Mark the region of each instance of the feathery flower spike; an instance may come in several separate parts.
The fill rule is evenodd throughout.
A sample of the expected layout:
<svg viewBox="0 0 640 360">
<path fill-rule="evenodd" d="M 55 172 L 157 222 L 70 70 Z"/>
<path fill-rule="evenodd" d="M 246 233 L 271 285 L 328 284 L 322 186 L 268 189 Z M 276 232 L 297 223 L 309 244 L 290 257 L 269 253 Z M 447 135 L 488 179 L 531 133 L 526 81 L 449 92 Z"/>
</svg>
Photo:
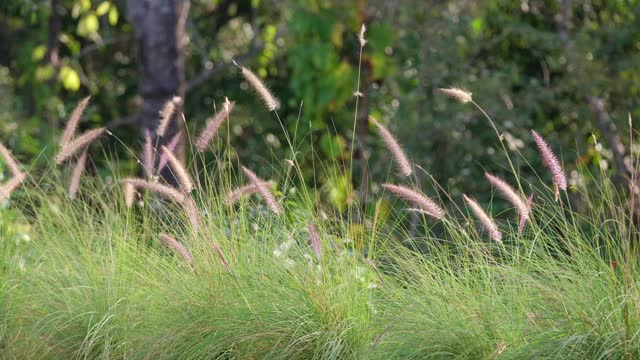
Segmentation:
<svg viewBox="0 0 640 360">
<path fill-rule="evenodd" d="M 242 74 L 246 80 L 261 98 L 269 111 L 273 111 L 279 108 L 280 105 L 278 100 L 271 92 L 266 86 L 255 74 L 245 67 L 241 67 Z"/>
<path fill-rule="evenodd" d="M 519 214 L 520 219 L 520 223 L 519 227 L 520 233 L 526 224 L 526 222 L 530 217 L 530 207 L 527 202 L 516 190 L 503 180 L 489 173 L 485 173 L 485 176 L 488 180 L 503 196 L 507 200 L 516 208 Z"/>
<path fill-rule="evenodd" d="M 198 210 L 196 206 L 195 201 L 190 197 L 188 197 L 185 202 L 184 205 L 187 216 L 193 228 L 196 232 L 199 228 L 200 223 Z"/>
<path fill-rule="evenodd" d="M 257 192 L 258 188 L 253 184 L 249 184 L 240 187 L 229 192 L 225 198 L 228 205 L 231 205 L 239 201 L 242 196 L 251 194 Z"/>
<path fill-rule="evenodd" d="M 75 137 L 75 133 L 81 118 L 88 105 L 89 101 L 91 97 L 89 96 L 83 99 L 77 104 L 72 113 L 62 134 L 60 139 L 60 143 L 61 147 L 66 146 Z"/>
<path fill-rule="evenodd" d="M 311 223 L 308 224 L 308 228 L 310 239 L 310 243 L 312 248 L 315 253 L 318 260 L 321 261 L 322 259 L 322 248 L 321 241 L 317 232 L 314 225 Z"/>
<path fill-rule="evenodd" d="M 125 204 L 127 208 L 131 208 L 133 205 L 135 198 L 135 187 L 132 183 L 128 182 L 124 182 L 124 192 Z"/>
<path fill-rule="evenodd" d="M 123 183 L 129 183 L 133 185 L 136 189 L 142 188 L 150 191 L 155 192 L 178 203 L 183 203 L 186 198 L 184 194 L 172 187 L 164 185 L 154 182 L 150 182 L 143 179 L 137 178 L 127 178 L 122 180 Z"/>
<path fill-rule="evenodd" d="M 533 194 L 532 194 L 527 198 L 526 202 L 527 208 L 528 211 L 524 214 L 520 214 L 520 218 L 518 230 L 518 234 L 521 235 L 526 225 L 526 224 L 530 217 L 532 205 L 533 205 Z"/>
<path fill-rule="evenodd" d="M 156 134 L 161 137 L 164 136 L 167 129 L 171 121 L 174 117 L 176 111 L 180 106 L 182 102 L 182 98 L 175 96 L 167 101 L 164 106 L 160 113 L 160 117 L 161 119 L 157 129 L 156 130 Z"/>
<path fill-rule="evenodd" d="M 364 36 L 366 31 L 366 27 L 365 24 L 362 24 L 361 30 L 359 31 L 358 36 L 358 40 L 360 44 L 361 47 L 364 47 L 367 42 Z"/>
<path fill-rule="evenodd" d="M 548 144 L 535 130 L 531 130 L 532 137 L 533 137 L 543 161 L 543 163 L 549 170 L 552 176 L 553 183 L 558 189 L 566 191 L 567 187 L 567 182 L 562 166 L 560 162 Z"/>
<path fill-rule="evenodd" d="M 86 146 L 83 151 L 79 157 L 73 170 L 72 176 L 69 188 L 69 197 L 71 200 L 75 200 L 79 186 L 80 181 L 82 174 L 84 171 L 88 154 L 88 149 Z"/>
<path fill-rule="evenodd" d="M 20 174 L 21 174 L 20 168 L 18 163 L 17 162 L 13 157 L 10 151 L 1 143 L 0 144 L 0 155 L 5 163 L 8 169 L 14 176 Z"/>
<path fill-rule="evenodd" d="M 214 241 L 212 246 L 213 246 L 214 249 L 219 256 L 223 264 L 223 266 L 227 272 L 231 274 L 231 270 L 229 265 L 219 245 Z"/>
<path fill-rule="evenodd" d="M 193 265 L 193 259 L 192 255 L 182 244 L 172 237 L 168 235 L 164 234 L 160 234 L 160 238 L 165 245 L 170 248 L 182 257 L 188 265 Z"/>
<path fill-rule="evenodd" d="M 196 141 L 196 147 L 198 151 L 205 151 L 210 141 L 217 132 L 219 128 L 229 115 L 235 104 L 235 102 L 230 103 L 225 96 L 225 104 L 222 110 L 215 115 L 212 119 L 208 121 L 206 126 Z"/>
<path fill-rule="evenodd" d="M 388 149 L 392 154 L 398 166 L 399 171 L 403 176 L 407 176 L 411 175 L 412 171 L 411 165 L 406 155 L 397 141 L 393 136 L 388 129 L 381 124 L 374 118 L 371 115 L 369 118 L 374 124 L 377 128 L 380 135 L 384 141 Z"/>
<path fill-rule="evenodd" d="M 440 91 L 446 95 L 455 99 L 464 104 L 472 101 L 472 93 L 462 89 L 453 87 L 451 88 L 440 88 L 439 91 Z"/>
<path fill-rule="evenodd" d="M 55 160 L 57 164 L 61 164 L 71 157 L 90 145 L 107 132 L 106 128 L 97 128 L 99 129 L 90 130 L 79 136 L 66 145 L 62 147 L 58 154 L 56 155 Z"/>
<path fill-rule="evenodd" d="M 15 175 L 11 178 L 5 183 L 0 186 L 0 201 L 9 198 L 12 192 L 22 184 L 26 177 L 26 173 L 20 173 Z"/>
<path fill-rule="evenodd" d="M 182 163 L 166 146 L 162 146 L 163 155 L 167 156 L 168 162 L 176 177 L 180 186 L 184 192 L 188 193 L 193 190 L 193 183 L 190 176 Z"/>
<path fill-rule="evenodd" d="M 443 218 L 445 214 L 444 210 L 437 205 L 436 202 L 420 192 L 406 187 L 387 183 L 382 185 L 383 188 L 388 191 L 409 202 L 425 213 L 439 220 Z"/>
<path fill-rule="evenodd" d="M 180 142 L 182 138 L 182 131 L 180 131 L 167 143 L 166 148 L 172 153 L 174 153 L 177 146 Z M 159 173 L 163 170 L 166 165 L 168 161 L 168 157 L 163 151 L 160 155 L 160 156 L 158 164 L 157 171 Z"/>
<path fill-rule="evenodd" d="M 144 134 L 144 141 L 145 139 L 143 150 L 143 165 L 145 174 L 147 178 L 152 178 L 154 170 L 155 154 L 153 150 L 152 138 L 149 129 L 145 129 Z"/>
<path fill-rule="evenodd" d="M 276 199 L 271 193 L 269 189 L 265 185 L 265 181 L 257 177 L 255 173 L 243 166 L 242 165 L 242 170 L 249 179 L 252 184 L 255 185 L 259 193 L 261 194 L 270 210 L 279 215 L 282 211 L 282 208 Z"/>
<path fill-rule="evenodd" d="M 502 234 L 495 223 L 485 212 L 479 205 L 476 201 L 470 198 L 465 195 L 463 195 L 464 200 L 467 204 L 473 213 L 478 219 L 489 234 L 490 238 L 494 241 L 498 243 L 502 243 Z"/>
</svg>

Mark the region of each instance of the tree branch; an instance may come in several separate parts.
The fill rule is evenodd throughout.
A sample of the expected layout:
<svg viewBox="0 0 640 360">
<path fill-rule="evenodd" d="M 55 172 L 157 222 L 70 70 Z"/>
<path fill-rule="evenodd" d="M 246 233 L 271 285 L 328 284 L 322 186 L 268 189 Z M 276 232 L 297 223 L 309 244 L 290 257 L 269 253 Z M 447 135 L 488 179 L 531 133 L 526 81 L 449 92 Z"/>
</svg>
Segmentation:
<svg viewBox="0 0 640 360">
<path fill-rule="evenodd" d="M 197 75 L 186 83 L 186 91 L 188 92 L 192 90 L 205 82 L 217 74 L 234 64 L 231 62 L 226 62 L 213 67 L 202 71 Z M 234 58 L 236 61 L 241 62 L 246 61 L 257 55 L 264 47 L 264 45 L 261 45 L 254 47 L 244 54 Z"/>
</svg>

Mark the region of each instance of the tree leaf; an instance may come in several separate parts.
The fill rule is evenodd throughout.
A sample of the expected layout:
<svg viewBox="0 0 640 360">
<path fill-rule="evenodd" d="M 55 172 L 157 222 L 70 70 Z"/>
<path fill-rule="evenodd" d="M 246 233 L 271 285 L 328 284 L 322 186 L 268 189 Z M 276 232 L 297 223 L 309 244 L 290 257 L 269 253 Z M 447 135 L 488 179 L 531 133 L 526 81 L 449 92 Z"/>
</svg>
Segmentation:
<svg viewBox="0 0 640 360">
<path fill-rule="evenodd" d="M 114 26 L 117 25 L 119 18 L 119 14 L 117 8 L 114 6 L 112 6 L 109 11 L 108 16 L 108 18 L 110 25 Z"/>
<path fill-rule="evenodd" d="M 96 15 L 100 17 L 106 14 L 110 11 L 111 6 L 112 6 L 110 1 L 104 1 L 97 7 L 96 11 Z"/>
<path fill-rule="evenodd" d="M 89 13 L 82 17 L 79 22 L 77 28 L 77 33 L 81 36 L 86 37 L 97 32 L 99 28 L 99 24 L 97 16 L 93 13 Z"/>
<path fill-rule="evenodd" d="M 59 79 L 62 83 L 64 88 L 67 90 L 75 92 L 80 88 L 80 78 L 77 72 L 72 68 L 66 65 L 64 65 L 60 70 Z"/>
</svg>

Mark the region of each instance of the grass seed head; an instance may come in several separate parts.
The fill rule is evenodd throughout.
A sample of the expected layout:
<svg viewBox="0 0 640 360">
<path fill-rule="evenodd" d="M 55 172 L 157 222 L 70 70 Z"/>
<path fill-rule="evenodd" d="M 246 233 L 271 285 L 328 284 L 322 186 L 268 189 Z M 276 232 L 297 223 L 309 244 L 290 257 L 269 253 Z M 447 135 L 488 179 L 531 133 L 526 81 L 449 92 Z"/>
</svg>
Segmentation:
<svg viewBox="0 0 640 360">
<path fill-rule="evenodd" d="M 265 184 L 265 181 L 257 177 L 257 175 L 250 170 L 243 166 L 242 165 L 242 170 L 249 179 L 252 184 L 256 186 L 257 190 L 263 197 L 266 203 L 268 208 L 274 213 L 279 214 L 283 211 L 281 206 Z"/>
<path fill-rule="evenodd" d="M 496 224 L 486 213 L 475 200 L 463 195 L 464 200 L 467 204 L 476 218 L 478 219 L 488 233 L 492 240 L 498 243 L 502 243 L 502 234 L 498 228 Z"/>
<path fill-rule="evenodd" d="M 453 87 L 451 88 L 441 88 L 438 90 L 450 97 L 455 99 L 464 104 L 472 101 L 472 93 L 468 91 L 459 88 Z"/>
<path fill-rule="evenodd" d="M 14 158 L 10 151 L 1 143 L 0 144 L 0 155 L 5 163 L 5 164 L 8 169 L 14 176 L 20 174 L 21 172 L 20 167 L 18 163 Z"/>
<path fill-rule="evenodd" d="M 370 115 L 370 119 L 374 124 L 377 128 L 380 135 L 384 141 L 389 151 L 391 152 L 400 172 L 404 176 L 409 176 L 412 172 L 412 168 L 410 162 L 408 158 L 401 147 L 397 141 L 387 128 L 382 125 L 374 118 Z"/>
<path fill-rule="evenodd" d="M 79 157 L 74 167 L 72 176 L 69 188 L 69 197 L 71 200 L 75 200 L 79 186 L 81 178 L 86 166 L 86 162 L 88 155 L 88 149 L 86 146 L 83 151 Z"/>
<path fill-rule="evenodd" d="M 196 146 L 197 150 L 201 152 L 205 150 L 211 140 L 215 135 L 222 124 L 228 117 L 236 102 L 229 103 L 227 98 L 225 98 L 225 103 L 222 110 L 217 113 L 214 117 L 207 122 L 207 124 L 196 141 Z"/>
<path fill-rule="evenodd" d="M 273 111 L 279 108 L 280 104 L 278 99 L 277 99 L 260 79 L 251 71 L 245 67 L 242 67 L 242 74 L 246 80 L 261 98 L 269 111 Z"/>
<path fill-rule="evenodd" d="M 60 146 L 63 147 L 73 140 L 75 135 L 79 122 L 87 107 L 90 100 L 90 95 L 81 100 L 74 109 L 66 125 L 65 129 L 62 134 L 60 140 Z"/>
<path fill-rule="evenodd" d="M 102 136 L 107 132 L 106 128 L 100 128 L 96 129 L 90 130 L 77 137 L 69 143 L 63 146 L 58 153 L 55 158 L 56 163 L 59 165 L 63 163 L 74 155 L 81 151 L 85 148 L 89 146 Z"/>
<path fill-rule="evenodd" d="M 156 134 L 161 137 L 165 135 L 166 131 L 174 116 L 176 112 L 182 104 L 182 100 L 179 96 L 175 96 L 167 101 L 163 107 L 160 113 L 160 121 L 158 126 L 156 130 Z"/>
<path fill-rule="evenodd" d="M 544 166 L 548 168 L 552 176 L 553 183 L 558 189 L 566 191 L 567 187 L 567 181 L 561 164 L 557 157 L 551 148 L 548 144 L 535 130 L 531 130 L 532 137 L 533 137 L 543 161 Z"/>
<path fill-rule="evenodd" d="M 176 157 L 174 153 L 165 146 L 162 146 L 162 151 L 163 155 L 167 157 L 168 163 L 176 177 L 181 188 L 186 194 L 193 190 L 194 185 L 192 180 L 187 170 L 184 166 L 182 162 Z"/>
<path fill-rule="evenodd" d="M 439 220 L 445 216 L 445 211 L 434 201 L 425 195 L 418 191 L 402 186 L 387 183 L 382 185 L 384 189 L 409 202 L 425 213 Z"/>
</svg>

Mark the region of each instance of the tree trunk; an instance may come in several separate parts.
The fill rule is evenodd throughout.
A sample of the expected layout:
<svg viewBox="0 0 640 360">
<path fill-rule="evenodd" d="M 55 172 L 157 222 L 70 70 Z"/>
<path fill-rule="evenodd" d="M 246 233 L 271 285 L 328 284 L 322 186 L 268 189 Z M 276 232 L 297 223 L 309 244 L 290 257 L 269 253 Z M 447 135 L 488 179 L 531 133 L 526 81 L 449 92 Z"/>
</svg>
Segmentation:
<svg viewBox="0 0 640 360">
<path fill-rule="evenodd" d="M 184 57 L 185 33 L 185 27 L 189 6 L 189 0 L 127 0 L 127 7 L 128 17 L 134 29 L 138 46 L 140 83 L 139 92 L 143 102 L 140 121 L 141 135 L 148 129 L 151 134 L 156 153 L 159 153 L 160 146 L 169 142 L 182 128 L 182 108 L 177 109 L 173 118 L 170 123 L 164 136 L 160 137 L 156 136 L 156 132 L 160 119 L 159 114 L 164 104 L 174 96 L 184 98 L 185 90 Z M 176 180 L 168 168 L 164 168 L 160 175 L 171 184 L 176 184 Z M 177 144 L 176 153 L 180 158 L 184 157 L 184 144 Z"/>
</svg>

